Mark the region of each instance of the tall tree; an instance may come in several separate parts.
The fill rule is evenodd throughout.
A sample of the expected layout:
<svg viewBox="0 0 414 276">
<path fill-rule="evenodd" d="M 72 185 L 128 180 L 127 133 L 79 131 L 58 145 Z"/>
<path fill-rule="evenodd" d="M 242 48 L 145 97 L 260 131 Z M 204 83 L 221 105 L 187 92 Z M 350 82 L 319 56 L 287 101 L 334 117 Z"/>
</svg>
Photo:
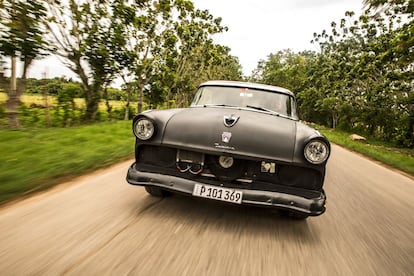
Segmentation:
<svg viewBox="0 0 414 276">
<path fill-rule="evenodd" d="M 42 1 L 32 0 L 13 0 L 9 1 L 4 1 L 0 2 L 0 56 L 10 57 L 11 61 L 11 85 L 5 89 L 8 91 L 7 112 L 9 119 L 10 126 L 14 128 L 20 128 L 19 115 L 18 108 L 20 104 L 20 99 L 22 94 L 26 87 L 27 72 L 33 61 L 38 58 L 44 55 L 45 51 L 48 47 L 48 44 L 44 38 L 44 33 L 43 24 L 46 18 L 46 11 Z M 19 83 L 17 83 L 16 64 L 16 59 L 20 60 L 23 67 Z"/>
<path fill-rule="evenodd" d="M 313 42 L 319 47 L 319 52 L 304 58 L 304 66 L 299 66 L 302 59 L 298 59 L 296 55 L 285 52 L 270 55 L 267 61 L 260 61 L 254 77 L 268 83 L 278 84 L 293 89 L 297 93 L 302 118 L 334 127 L 359 131 L 407 147 L 414 147 L 414 42 L 414 15 L 412 11 L 412 0 L 387 1 L 387 9 L 367 10 L 358 18 L 351 12 L 346 12 L 345 17 L 337 22 L 332 22 L 330 30 L 314 34 Z M 290 74 L 292 68 L 302 68 L 298 73 Z M 296 85 L 298 77 L 302 75 L 302 85 Z"/>
<path fill-rule="evenodd" d="M 339 104 L 343 116 L 340 122 L 347 128 L 357 127 L 361 130 L 380 138 L 407 146 L 414 146 L 413 119 L 414 115 L 412 102 L 413 94 L 413 70 L 412 37 L 413 18 L 404 13 L 407 9 L 392 8 L 379 11 L 373 16 L 368 10 L 356 20 L 353 18 L 354 14 L 348 12 L 345 18 L 338 23 L 333 22 L 331 32 L 324 32 L 314 37 L 321 47 L 321 53 L 325 58 L 324 68 L 329 68 L 328 72 L 319 78 L 323 80 L 318 88 L 323 92 L 323 96 L 320 100 L 320 108 L 327 110 L 333 110 L 332 103 Z M 339 101 L 331 101 L 332 97 L 336 97 Z"/>
<path fill-rule="evenodd" d="M 189 82 L 187 71 L 191 71 L 194 67 L 189 66 L 190 61 L 197 55 L 203 45 L 209 43 L 210 35 L 226 30 L 221 25 L 221 19 L 212 17 L 209 12 L 196 9 L 190 0 L 163 0 L 159 1 L 149 0 L 143 1 L 119 1 L 114 4 L 116 20 L 120 26 L 124 26 L 123 35 L 129 38 L 124 47 L 124 51 L 130 59 L 127 65 L 135 80 L 135 86 L 138 97 L 138 112 L 142 112 L 144 95 L 158 103 L 166 97 L 170 100 L 176 95 L 178 90 L 183 89 L 183 84 Z M 196 75 L 192 70 L 192 77 Z"/>
<path fill-rule="evenodd" d="M 259 61 L 255 74 L 257 79 L 254 80 L 266 83 L 285 87 L 294 91 L 300 91 L 303 85 L 305 74 L 305 66 L 307 55 L 310 55 L 310 52 L 296 53 L 289 49 L 286 49 L 270 55 L 266 61 L 263 60 Z"/>
<path fill-rule="evenodd" d="M 114 55 L 112 50 L 120 47 L 116 43 L 124 43 L 124 40 L 116 39 L 120 32 L 115 32 L 111 24 L 113 13 L 110 6 L 112 2 L 108 0 L 96 1 L 91 0 L 81 1 L 72 0 L 66 1 L 60 1 L 56 0 L 49 2 L 49 10 L 51 17 L 48 26 L 51 36 L 57 48 L 56 53 L 64 59 L 64 64 L 78 76 L 81 81 L 85 99 L 86 105 L 85 119 L 88 121 L 95 120 L 98 109 L 98 105 L 102 97 L 103 89 L 110 84 L 120 69 L 114 61 Z"/>
</svg>

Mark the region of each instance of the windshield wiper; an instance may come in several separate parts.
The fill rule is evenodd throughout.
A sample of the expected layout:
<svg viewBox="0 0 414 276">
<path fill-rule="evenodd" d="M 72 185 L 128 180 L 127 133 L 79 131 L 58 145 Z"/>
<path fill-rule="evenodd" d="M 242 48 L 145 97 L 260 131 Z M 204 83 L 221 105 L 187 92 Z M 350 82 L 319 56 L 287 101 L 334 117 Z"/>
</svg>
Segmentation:
<svg viewBox="0 0 414 276">
<path fill-rule="evenodd" d="M 290 118 L 289 116 L 285 115 L 269 109 L 262 107 L 258 106 L 246 105 L 247 108 L 256 109 L 254 110 L 264 111 L 272 114 L 273 115 L 274 115 L 286 118 Z"/>
<path fill-rule="evenodd" d="M 246 107 L 262 111 L 265 111 L 271 113 L 275 113 L 279 114 L 278 113 L 272 110 L 258 106 L 256 106 L 246 105 Z"/>
<path fill-rule="evenodd" d="M 224 104 L 203 104 L 203 107 L 236 107 L 236 106 Z"/>
</svg>

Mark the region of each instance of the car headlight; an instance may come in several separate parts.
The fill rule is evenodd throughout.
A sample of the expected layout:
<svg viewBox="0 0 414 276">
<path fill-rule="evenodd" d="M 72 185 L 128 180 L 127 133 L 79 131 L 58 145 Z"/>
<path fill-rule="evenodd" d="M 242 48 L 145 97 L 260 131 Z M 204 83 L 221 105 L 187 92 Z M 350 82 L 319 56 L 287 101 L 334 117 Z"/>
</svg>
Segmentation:
<svg viewBox="0 0 414 276">
<path fill-rule="evenodd" d="M 326 161 L 329 156 L 329 147 L 327 143 L 321 140 L 310 140 L 312 141 L 308 142 L 304 149 L 304 155 L 307 161 L 313 164 L 320 164 Z"/>
<path fill-rule="evenodd" d="M 138 138 L 142 140 L 147 140 L 151 138 L 154 135 L 155 131 L 155 126 L 153 122 L 148 119 L 144 117 L 137 120 L 134 125 L 134 133 L 136 136 Z"/>
</svg>

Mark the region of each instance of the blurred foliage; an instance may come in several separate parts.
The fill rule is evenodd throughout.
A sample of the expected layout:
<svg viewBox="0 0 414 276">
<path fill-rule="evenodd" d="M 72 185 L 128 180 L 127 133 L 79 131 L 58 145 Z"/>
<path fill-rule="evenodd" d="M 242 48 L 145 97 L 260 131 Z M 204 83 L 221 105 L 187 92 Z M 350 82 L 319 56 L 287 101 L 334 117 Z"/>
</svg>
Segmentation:
<svg viewBox="0 0 414 276">
<path fill-rule="evenodd" d="M 328 139 L 334 143 L 363 154 L 373 159 L 400 170 L 414 176 L 414 149 L 407 149 L 395 148 L 392 144 L 385 142 L 376 140 L 374 137 L 367 137 L 367 142 L 354 141 L 349 137 L 351 133 L 345 131 L 323 127 L 324 126 L 312 125 L 324 134 Z"/>
<path fill-rule="evenodd" d="M 104 167 L 123 159 L 131 158 L 133 154 L 133 145 L 134 137 L 131 131 L 131 121 L 120 121 L 122 122 L 103 123 L 67 128 L 32 128 L 14 131 L 0 129 L 0 203 L 29 193 L 47 188 L 71 177 Z M 32 114 L 29 118 L 33 121 L 36 116 Z"/>
<path fill-rule="evenodd" d="M 65 95 L 64 89 L 60 89 L 60 95 L 47 96 L 47 105 L 43 94 L 26 94 L 22 96 L 22 103 L 19 108 L 20 114 L 19 114 L 22 127 L 26 128 L 37 127 L 35 128 L 54 127 L 63 127 L 84 125 L 88 123 L 83 120 L 85 105 L 83 98 L 73 98 L 73 95 L 77 89 Z M 125 101 L 110 100 L 110 103 L 113 107 L 111 114 L 113 120 L 125 120 Z M 7 99 L 6 93 L 0 93 L 0 128 L 7 128 L 8 124 L 4 104 Z M 106 112 L 105 103 L 101 101 L 97 115 L 96 122 L 100 122 L 109 121 L 109 114 Z M 132 118 L 136 113 L 136 108 L 129 107 L 129 116 L 127 120 Z M 72 88 L 78 86 L 69 84 L 65 87 Z M 148 104 L 143 107 L 149 108 Z"/>
<path fill-rule="evenodd" d="M 0 62 L 0 86 L 8 93 L 7 108 L 6 112 L 9 119 L 9 126 L 16 129 L 20 127 L 18 106 L 19 107 L 21 96 L 26 89 L 26 81 L 28 69 L 32 64 L 35 59 L 43 57 L 47 52 L 53 49 L 45 38 L 45 30 L 44 26 L 47 15 L 47 11 L 45 5 L 45 1 L 33 0 L 14 0 L 1 2 L 0 9 L 0 61 L 5 57 L 10 58 L 12 80 L 13 85 L 5 84 L 3 71 L 5 67 Z M 23 64 L 19 82 L 16 82 L 17 73 L 17 59 Z"/>
<path fill-rule="evenodd" d="M 82 120 L 87 121 L 101 120 L 99 105 L 101 100 L 105 100 L 108 114 L 113 112 L 109 100 L 125 100 L 125 118 L 129 117 L 130 101 L 138 101 L 137 109 L 140 113 L 146 104 L 152 107 L 163 106 L 163 102 L 176 102 L 178 107 L 188 105 L 199 83 L 209 79 L 241 79 L 241 67 L 237 58 L 230 54 L 230 48 L 213 43 L 212 35 L 227 31 L 220 19 L 211 15 L 208 10 L 198 10 L 190 0 L 158 0 L 131 1 L 127 0 L 79 1 L 75 0 L 61 1 L 31 0 L 27 1 L 16 0 L 0 5 L 0 35 L 2 39 L 0 46 L 0 57 L 18 54 L 21 61 L 26 61 L 24 73 L 33 59 L 46 53 L 52 53 L 60 56 L 63 62 L 77 77 L 80 83 L 68 81 L 74 85 L 78 85 L 78 90 L 73 86 L 70 93 L 76 93 L 75 97 L 84 97 L 85 106 Z M 61 79 L 47 80 L 30 80 L 26 89 L 25 73 L 18 82 L 23 84 L 21 91 L 27 93 L 53 95 L 67 95 L 70 91 L 65 89 L 66 81 Z M 5 91 L 10 94 L 9 82 L 5 81 L 3 64 L 0 64 L 0 83 Z M 113 79 L 122 79 L 127 89 L 119 90 L 110 88 Z M 30 36 L 25 30 L 21 31 L 20 26 L 29 26 Z M 68 111 L 69 106 L 60 101 L 61 107 Z M 20 104 L 20 95 L 15 100 L 11 96 L 16 105 Z"/>
<path fill-rule="evenodd" d="M 212 35 L 228 30 L 221 24 L 221 18 L 215 18 L 206 10 L 196 9 L 190 0 L 168 0 L 158 1 L 154 0 L 134 1 L 125 0 L 81 1 L 70 0 L 68 1 L 48 1 L 48 6 L 51 16 L 46 25 L 51 34 L 50 39 L 56 47 L 56 54 L 62 57 L 69 69 L 78 75 L 84 95 L 86 105 L 85 120 L 94 120 L 100 99 L 108 100 L 107 89 L 114 78 L 121 78 L 126 86 L 134 88 L 127 93 L 126 101 L 129 102 L 134 96 L 138 99 L 137 111 L 142 112 L 145 100 L 151 106 L 158 106 L 162 101 L 175 99 L 183 105 L 187 104 L 200 80 L 230 75 L 234 78 L 241 79 L 241 68 L 236 57 L 231 56 L 228 48 L 213 43 Z M 111 113 L 111 106 L 107 103 L 107 112 Z"/>
</svg>

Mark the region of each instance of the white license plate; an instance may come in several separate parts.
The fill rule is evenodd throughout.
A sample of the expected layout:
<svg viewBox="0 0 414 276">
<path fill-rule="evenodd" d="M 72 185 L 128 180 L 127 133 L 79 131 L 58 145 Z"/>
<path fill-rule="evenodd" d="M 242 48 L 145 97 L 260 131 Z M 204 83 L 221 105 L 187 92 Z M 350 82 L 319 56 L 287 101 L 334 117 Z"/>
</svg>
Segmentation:
<svg viewBox="0 0 414 276">
<path fill-rule="evenodd" d="M 213 186 L 209 185 L 201 184 L 195 184 L 193 191 L 193 196 L 195 196 L 212 199 L 241 204 L 242 202 L 242 192 L 238 190 L 231 189 Z"/>
</svg>

